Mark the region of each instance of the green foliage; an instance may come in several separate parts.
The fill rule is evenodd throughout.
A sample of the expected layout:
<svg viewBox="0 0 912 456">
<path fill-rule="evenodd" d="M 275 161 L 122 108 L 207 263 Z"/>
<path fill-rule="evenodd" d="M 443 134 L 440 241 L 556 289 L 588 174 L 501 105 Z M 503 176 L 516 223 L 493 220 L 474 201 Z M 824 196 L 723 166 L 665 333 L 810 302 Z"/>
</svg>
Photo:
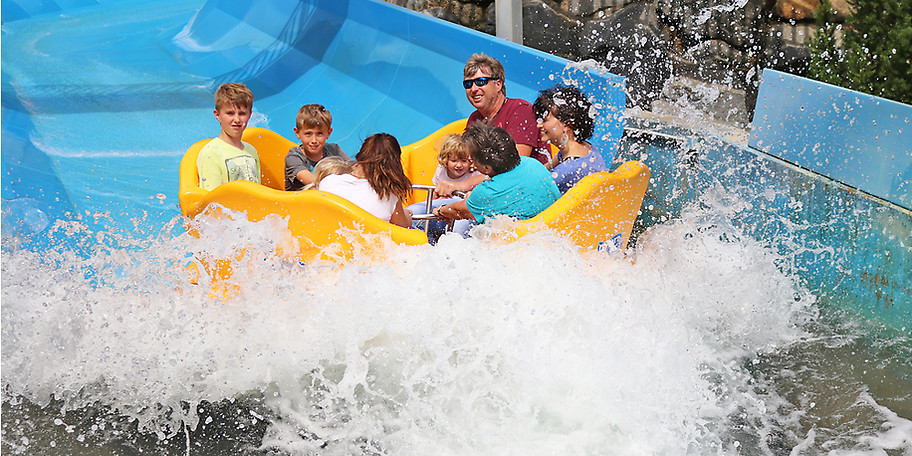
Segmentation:
<svg viewBox="0 0 912 456">
<path fill-rule="evenodd" d="M 836 23 L 835 13 L 828 0 L 823 0 L 815 16 L 819 29 L 811 38 L 808 44 L 811 54 L 811 60 L 808 72 L 809 77 L 832 84 L 906 103 L 912 105 L 912 0 L 850 0 L 854 11 L 846 20 L 844 26 Z"/>
</svg>

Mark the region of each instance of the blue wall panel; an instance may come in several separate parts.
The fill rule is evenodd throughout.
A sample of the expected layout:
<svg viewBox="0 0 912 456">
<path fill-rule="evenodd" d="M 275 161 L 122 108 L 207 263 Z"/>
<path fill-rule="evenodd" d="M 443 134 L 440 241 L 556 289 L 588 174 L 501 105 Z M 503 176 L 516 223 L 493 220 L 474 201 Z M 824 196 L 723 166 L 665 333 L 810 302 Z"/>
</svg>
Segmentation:
<svg viewBox="0 0 912 456">
<path fill-rule="evenodd" d="M 872 96 L 772 70 L 764 70 L 749 142 L 750 146 L 868 193 L 908 208 L 912 208 L 912 106 Z"/>
</svg>

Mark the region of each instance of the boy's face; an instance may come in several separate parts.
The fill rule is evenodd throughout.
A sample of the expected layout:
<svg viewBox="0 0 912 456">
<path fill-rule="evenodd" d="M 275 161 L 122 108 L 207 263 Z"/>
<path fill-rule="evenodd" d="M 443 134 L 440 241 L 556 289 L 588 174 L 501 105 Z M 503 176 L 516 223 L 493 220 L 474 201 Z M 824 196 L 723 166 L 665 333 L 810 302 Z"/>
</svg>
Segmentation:
<svg viewBox="0 0 912 456">
<path fill-rule="evenodd" d="M 232 106 L 224 106 L 219 110 L 214 110 L 214 114 L 220 124 L 222 132 L 232 138 L 240 140 L 249 120 L 251 115 L 251 111 L 249 107 L 237 106 Z"/>
<path fill-rule="evenodd" d="M 312 155 L 321 156 L 326 142 L 332 131 L 332 128 L 312 128 L 304 126 L 304 127 L 294 129 L 296 135 L 301 142 L 305 152 L 308 156 Z"/>
</svg>

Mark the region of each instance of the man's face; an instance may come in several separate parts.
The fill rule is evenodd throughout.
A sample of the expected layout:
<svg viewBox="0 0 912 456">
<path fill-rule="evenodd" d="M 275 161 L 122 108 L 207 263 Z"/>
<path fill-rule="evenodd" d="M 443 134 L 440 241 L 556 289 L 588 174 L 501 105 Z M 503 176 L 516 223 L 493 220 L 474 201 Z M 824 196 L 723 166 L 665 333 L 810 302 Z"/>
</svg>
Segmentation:
<svg viewBox="0 0 912 456">
<path fill-rule="evenodd" d="M 503 86 L 503 81 L 497 80 L 489 80 L 486 85 L 480 86 L 474 83 L 466 90 L 466 95 L 469 102 L 484 115 L 493 115 L 493 112 L 487 112 L 494 110 Z M 490 72 L 484 68 L 480 68 L 470 77 L 466 80 L 473 80 L 482 77 L 491 78 Z"/>
</svg>

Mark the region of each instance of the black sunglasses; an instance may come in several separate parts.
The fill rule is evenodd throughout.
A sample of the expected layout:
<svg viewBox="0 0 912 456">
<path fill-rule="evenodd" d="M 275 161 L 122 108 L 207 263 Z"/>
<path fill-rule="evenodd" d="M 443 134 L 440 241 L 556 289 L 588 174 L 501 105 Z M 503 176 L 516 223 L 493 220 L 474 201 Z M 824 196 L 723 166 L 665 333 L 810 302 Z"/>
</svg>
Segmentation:
<svg viewBox="0 0 912 456">
<path fill-rule="evenodd" d="M 473 83 L 478 87 L 482 87 L 486 85 L 490 81 L 499 79 L 500 78 L 486 77 L 481 77 L 473 79 L 468 79 L 463 81 L 463 85 L 465 89 L 470 89 Z"/>
</svg>

